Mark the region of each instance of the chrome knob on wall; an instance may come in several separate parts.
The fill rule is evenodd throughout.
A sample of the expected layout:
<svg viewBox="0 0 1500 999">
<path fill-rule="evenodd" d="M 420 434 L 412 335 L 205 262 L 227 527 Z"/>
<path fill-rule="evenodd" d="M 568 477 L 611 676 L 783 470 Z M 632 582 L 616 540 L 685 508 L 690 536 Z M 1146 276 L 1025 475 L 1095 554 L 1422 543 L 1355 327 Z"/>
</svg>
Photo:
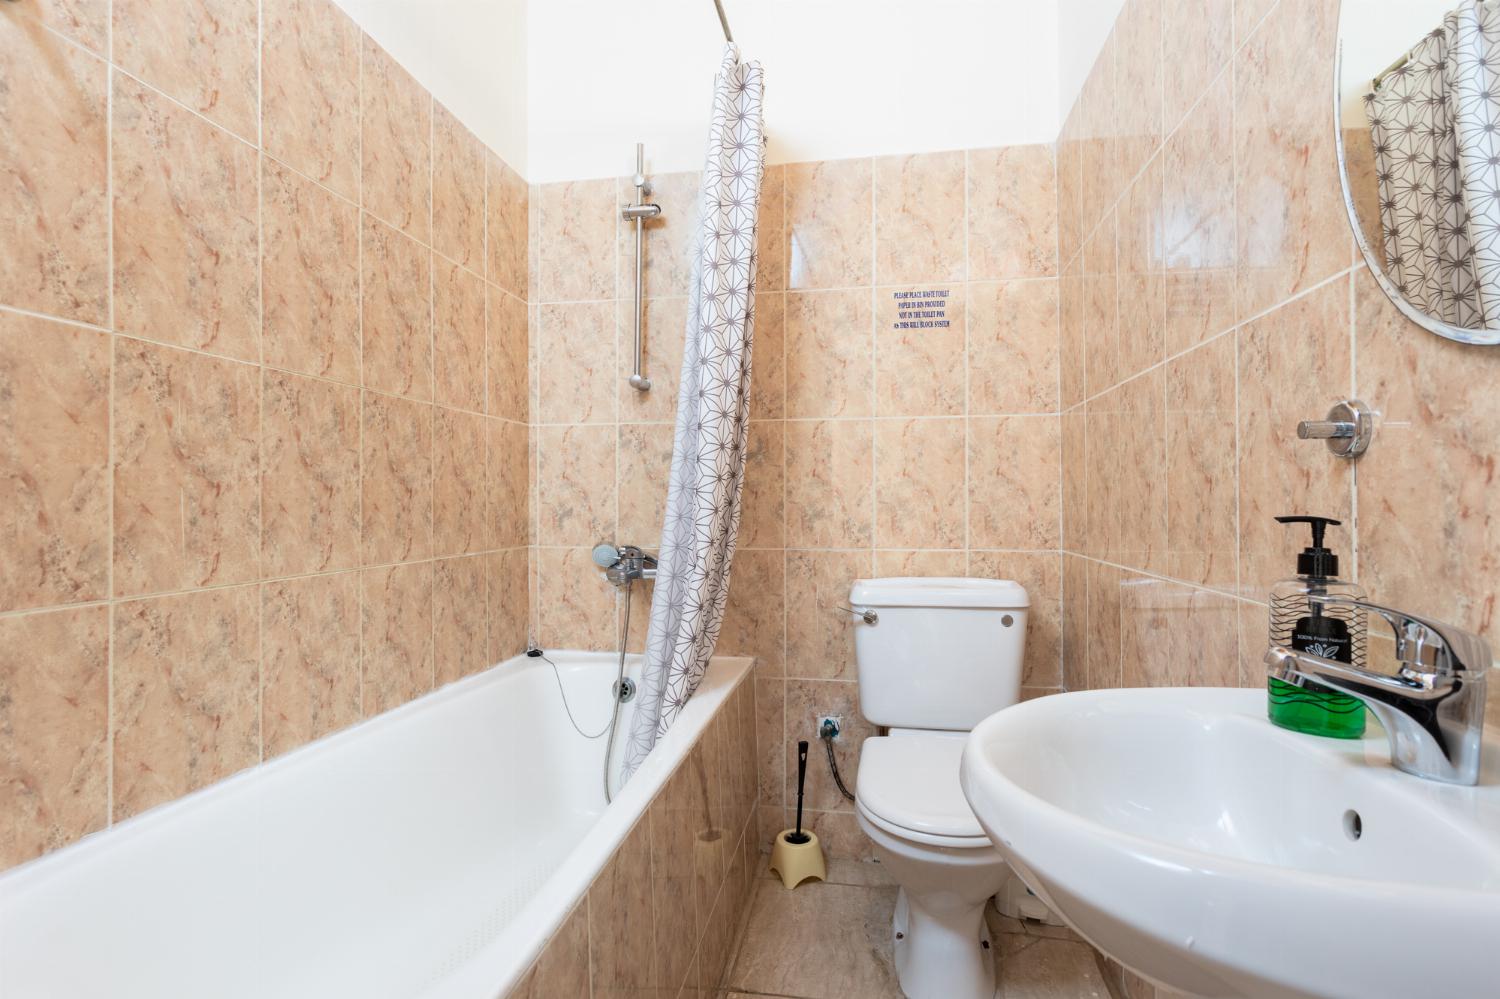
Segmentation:
<svg viewBox="0 0 1500 999">
<path fill-rule="evenodd" d="M 1354 459 L 1365 453 L 1373 438 L 1375 428 L 1373 411 L 1360 400 L 1350 399 L 1336 404 L 1329 410 L 1325 420 L 1298 422 L 1297 433 L 1300 440 L 1317 439 L 1326 440 L 1329 451 L 1339 457 Z"/>
</svg>

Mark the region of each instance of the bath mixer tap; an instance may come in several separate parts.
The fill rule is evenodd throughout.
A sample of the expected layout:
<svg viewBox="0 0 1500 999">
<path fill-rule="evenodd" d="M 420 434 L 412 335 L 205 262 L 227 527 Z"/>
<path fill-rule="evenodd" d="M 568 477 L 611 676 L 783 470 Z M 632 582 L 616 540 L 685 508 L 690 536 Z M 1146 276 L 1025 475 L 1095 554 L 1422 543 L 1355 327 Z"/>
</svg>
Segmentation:
<svg viewBox="0 0 1500 999">
<path fill-rule="evenodd" d="M 1277 645 L 1268 647 L 1264 660 L 1270 676 L 1297 687 L 1315 683 L 1357 698 L 1378 718 L 1389 738 L 1392 763 L 1399 770 L 1430 780 L 1474 786 L 1479 779 L 1487 679 L 1493 656 L 1485 639 L 1453 626 L 1387 607 L 1342 596 L 1308 594 L 1309 601 L 1355 608 L 1385 618 L 1395 634 L 1395 657 L 1401 666 L 1395 675 L 1384 674 Z"/>
<path fill-rule="evenodd" d="M 622 586 L 633 580 L 655 580 L 657 573 L 657 557 L 633 545 L 615 546 L 609 543 L 602 543 L 593 548 L 593 559 L 596 565 L 605 570 L 606 579 L 615 586 Z"/>
</svg>

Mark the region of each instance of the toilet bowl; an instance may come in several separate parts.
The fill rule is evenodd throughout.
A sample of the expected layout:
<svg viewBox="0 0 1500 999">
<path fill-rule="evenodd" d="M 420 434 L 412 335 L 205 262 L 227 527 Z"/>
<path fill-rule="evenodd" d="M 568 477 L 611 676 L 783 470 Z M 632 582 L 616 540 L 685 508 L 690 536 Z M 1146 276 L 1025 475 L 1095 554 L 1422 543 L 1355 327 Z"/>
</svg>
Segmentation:
<svg viewBox="0 0 1500 999">
<path fill-rule="evenodd" d="M 892 929 L 895 964 L 901 987 L 910 999 L 990 999 L 995 989 L 994 949 L 984 919 L 985 904 L 1006 882 L 1007 866 L 980 827 L 964 799 L 957 778 L 958 758 L 964 743 L 963 734 L 898 733 L 864 742 L 856 798 L 857 822 L 872 842 L 879 860 L 900 887 Z"/>
<path fill-rule="evenodd" d="M 983 918 L 986 901 L 1003 887 L 1009 872 L 970 808 L 960 786 L 959 765 L 967 733 L 983 718 L 1018 701 L 1029 599 L 1024 589 L 1012 581 L 959 578 L 858 579 L 851 589 L 861 714 L 889 733 L 864 740 L 856 783 L 857 822 L 873 843 L 876 855 L 900 887 L 892 928 L 896 973 L 907 999 L 992 999 L 995 984 L 995 950 Z"/>
</svg>

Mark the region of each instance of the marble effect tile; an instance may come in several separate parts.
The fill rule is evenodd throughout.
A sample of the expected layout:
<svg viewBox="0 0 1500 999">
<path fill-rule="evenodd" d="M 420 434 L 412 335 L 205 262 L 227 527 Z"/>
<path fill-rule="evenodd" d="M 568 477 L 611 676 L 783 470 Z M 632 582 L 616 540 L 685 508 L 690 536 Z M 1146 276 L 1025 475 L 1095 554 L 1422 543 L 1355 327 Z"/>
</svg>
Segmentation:
<svg viewBox="0 0 1500 999">
<path fill-rule="evenodd" d="M 988 280 L 1052 276 L 1058 274 L 1058 206 L 1057 167 L 1051 146 L 1038 144 L 968 151 L 967 170 L 969 280 Z"/>
<path fill-rule="evenodd" d="M 426 562 L 363 570 L 360 574 L 362 654 L 361 709 L 367 718 L 399 706 L 431 690 L 434 683 L 433 614 L 434 563 Z"/>
<path fill-rule="evenodd" d="M 250 142 L 258 140 L 259 67 L 258 58 L 260 9 L 256 0 L 113 0 L 112 58 L 119 67 Z"/>
<path fill-rule="evenodd" d="M 0 191 L 0 217 L 7 219 L 6 252 L 0 255 L 0 303 L 100 325 L 108 323 L 110 287 L 107 120 L 107 71 L 103 61 L 82 53 L 43 30 L 39 23 L 8 12 L 0 20 L 0 46 L 7 54 L 7 85 L 0 97 L 0 173 L 9 179 Z M 47 4 L 38 17 L 48 24 L 69 20 L 61 4 Z"/>
<path fill-rule="evenodd" d="M 485 268 L 486 210 L 486 149 L 451 111 L 434 101 L 432 111 L 432 245 L 437 252 L 482 277 Z"/>
<path fill-rule="evenodd" d="M 875 216 L 875 284 L 885 285 L 935 281 L 942 282 L 963 280 L 968 272 L 965 257 L 965 153 L 949 152 L 877 157 L 874 163 Z"/>
<path fill-rule="evenodd" d="M 747 441 L 746 464 L 741 499 L 741 518 L 737 544 L 740 549 L 751 548 L 779 549 L 785 547 L 786 532 L 785 509 L 785 425 L 782 421 L 752 422 L 749 426 Z"/>
<path fill-rule="evenodd" d="M 10 513 L 3 537 L 8 557 L 0 561 L 0 607 L 9 610 L 106 598 L 110 554 L 109 447 L 110 340 L 107 335 L 10 313 L 0 313 L 0 469 L 0 501 Z"/>
<path fill-rule="evenodd" d="M 514 169 L 492 154 L 486 154 L 486 184 L 487 278 L 509 293 L 523 299 L 528 296 L 529 240 L 529 192 L 526 183 Z"/>
<path fill-rule="evenodd" d="M 433 411 L 431 406 L 366 391 L 363 397 L 363 455 L 361 473 L 363 560 L 366 565 L 428 558 L 432 551 L 433 505 Z"/>
<path fill-rule="evenodd" d="M 360 401 L 358 389 L 269 370 L 264 375 L 262 426 L 262 452 L 265 465 L 261 498 L 261 551 L 265 573 L 275 576 L 357 567 L 360 555 Z"/>
<path fill-rule="evenodd" d="M 1056 412 L 1059 402 L 1059 286 L 1054 280 L 969 283 L 967 293 L 968 412 L 972 414 L 1010 414 Z"/>
<path fill-rule="evenodd" d="M 786 672 L 792 677 L 837 680 L 855 680 L 853 624 L 843 616 L 827 609 L 846 602 L 853 580 L 872 575 L 872 556 L 869 552 L 794 551 L 786 553 Z"/>
<path fill-rule="evenodd" d="M 789 164 L 784 168 L 789 272 L 788 289 L 839 288 L 870 285 L 873 277 L 871 255 L 873 238 L 872 223 L 873 172 L 868 158 L 812 163 Z"/>
<path fill-rule="evenodd" d="M 531 417 L 528 361 L 530 334 L 526 303 L 510 294 L 488 285 L 486 323 L 486 388 L 487 412 L 491 415 L 521 422 L 527 422 Z"/>
<path fill-rule="evenodd" d="M 592 545 L 613 534 L 616 527 L 616 501 L 618 486 L 613 471 L 616 467 L 616 429 L 612 426 L 584 426 L 540 427 L 538 434 L 538 536 L 543 545 Z"/>
<path fill-rule="evenodd" d="M 538 312 L 537 358 L 538 400 L 537 419 L 543 423 L 611 422 L 615 419 L 617 389 L 614 382 L 620 369 L 615 364 L 616 312 L 614 304 L 604 301 L 541 306 Z"/>
<path fill-rule="evenodd" d="M 1060 422 L 1056 416 L 1027 416 L 1019 417 L 978 417 L 968 420 L 969 483 L 968 488 L 970 546 L 1021 549 L 1053 549 L 1060 543 L 1059 483 L 1060 479 Z"/>
<path fill-rule="evenodd" d="M 346 198 L 358 199 L 360 191 L 360 115 L 359 111 L 361 30 L 332 0 L 263 0 L 261 143 L 265 152 Z"/>
<path fill-rule="evenodd" d="M 362 223 L 363 295 L 362 313 L 364 386 L 378 391 L 430 401 L 433 391 L 433 317 L 431 303 L 432 255 L 428 249 L 366 213 Z"/>
<path fill-rule="evenodd" d="M 432 99 L 417 81 L 375 42 L 365 35 L 362 55 L 361 176 L 363 207 L 382 220 L 425 244 L 431 237 Z"/>
<path fill-rule="evenodd" d="M 442 405 L 477 413 L 484 412 L 486 404 L 486 291 L 483 280 L 468 270 L 438 258 L 434 263 L 433 288 L 433 359 L 435 400 Z"/>
<path fill-rule="evenodd" d="M 435 409 L 433 431 L 432 488 L 433 552 L 437 555 L 463 555 L 493 549 L 496 522 L 487 516 L 486 453 L 489 435 L 488 420 L 482 416 L 439 407 Z"/>
<path fill-rule="evenodd" d="M 591 301 L 614 298 L 616 283 L 616 190 L 614 180 L 584 181 L 551 183 L 540 186 L 540 196 L 533 199 L 538 206 L 538 295 L 532 301 L 553 302 Z"/>
<path fill-rule="evenodd" d="M 485 556 L 475 555 L 456 558 L 440 559 L 434 565 L 433 601 L 434 665 L 436 686 L 450 683 L 486 668 L 493 662 L 489 654 L 487 615 L 488 564 Z"/>
<path fill-rule="evenodd" d="M 120 74 L 115 75 L 112 132 L 114 219 L 113 225 L 115 326 L 119 331 L 244 360 L 260 360 L 260 304 L 258 272 L 258 160 L 254 148 Z"/>
<path fill-rule="evenodd" d="M 785 601 L 783 553 L 779 551 L 739 548 L 733 563 L 730 595 L 716 648 L 723 654 L 753 655 L 757 661 L 755 669 L 757 676 L 769 676 L 782 672 L 783 665 Z"/>
<path fill-rule="evenodd" d="M 830 420 L 826 421 L 790 421 L 786 428 L 786 512 L 788 545 L 795 547 L 863 547 L 872 544 L 873 420 Z"/>
<path fill-rule="evenodd" d="M 871 292 L 863 290 L 788 294 L 786 305 L 786 415 L 793 418 L 814 417 L 855 417 L 872 415 L 874 374 Z"/>
<path fill-rule="evenodd" d="M 880 420 L 876 425 L 875 535 L 883 545 L 918 548 L 959 548 L 965 544 L 964 497 L 966 482 L 965 426 L 962 419 L 920 419 L 912 420 Z"/>
<path fill-rule="evenodd" d="M 261 589 L 263 630 L 262 727 L 265 758 L 270 759 L 360 720 L 360 578 L 354 571 L 267 582 Z"/>
</svg>

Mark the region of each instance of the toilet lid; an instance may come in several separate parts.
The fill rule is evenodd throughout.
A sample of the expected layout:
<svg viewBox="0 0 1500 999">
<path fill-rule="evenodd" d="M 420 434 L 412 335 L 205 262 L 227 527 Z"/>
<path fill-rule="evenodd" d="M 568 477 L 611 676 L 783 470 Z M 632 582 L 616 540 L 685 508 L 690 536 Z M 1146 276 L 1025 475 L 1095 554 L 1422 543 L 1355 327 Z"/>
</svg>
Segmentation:
<svg viewBox="0 0 1500 999">
<path fill-rule="evenodd" d="M 866 810 L 891 825 L 925 834 L 948 837 L 986 837 L 960 786 L 960 758 L 967 739 L 959 735 L 906 735 L 869 738 L 864 741 L 857 773 L 857 800 Z"/>
</svg>

